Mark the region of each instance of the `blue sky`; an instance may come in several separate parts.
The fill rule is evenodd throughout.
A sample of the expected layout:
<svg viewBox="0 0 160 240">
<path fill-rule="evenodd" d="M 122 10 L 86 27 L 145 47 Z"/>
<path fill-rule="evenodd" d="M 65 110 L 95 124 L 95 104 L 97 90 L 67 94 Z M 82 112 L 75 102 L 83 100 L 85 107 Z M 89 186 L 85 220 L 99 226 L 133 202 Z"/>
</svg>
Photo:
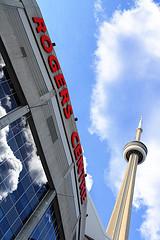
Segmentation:
<svg viewBox="0 0 160 240">
<path fill-rule="evenodd" d="M 93 179 L 93 185 L 90 193 L 93 199 L 103 225 L 106 226 L 112 211 L 117 191 L 122 178 L 123 172 L 126 166 L 122 156 L 122 148 L 127 141 L 133 139 L 138 122 L 140 114 L 143 114 L 144 122 L 144 130 L 143 139 L 149 149 L 148 159 L 143 166 L 139 166 L 137 176 L 133 212 L 129 240 L 135 239 L 156 240 L 160 239 L 160 218 L 158 214 L 160 210 L 160 205 L 158 200 L 158 186 L 160 186 L 160 180 L 159 173 L 155 166 L 159 165 L 160 153 L 158 147 L 160 143 L 160 134 L 157 130 L 159 125 L 160 116 L 159 111 L 160 99 L 159 95 L 160 83 L 159 79 L 160 71 L 159 67 L 160 61 L 160 12 L 155 2 L 148 0 L 129 1 L 115 0 L 84 0 L 78 1 L 72 0 L 68 1 L 64 0 L 57 1 L 45 0 L 38 0 L 43 15 L 50 35 L 52 39 L 56 44 L 55 49 L 63 72 L 67 82 L 75 114 L 78 118 L 77 124 L 88 165 L 87 170 Z"/>
</svg>

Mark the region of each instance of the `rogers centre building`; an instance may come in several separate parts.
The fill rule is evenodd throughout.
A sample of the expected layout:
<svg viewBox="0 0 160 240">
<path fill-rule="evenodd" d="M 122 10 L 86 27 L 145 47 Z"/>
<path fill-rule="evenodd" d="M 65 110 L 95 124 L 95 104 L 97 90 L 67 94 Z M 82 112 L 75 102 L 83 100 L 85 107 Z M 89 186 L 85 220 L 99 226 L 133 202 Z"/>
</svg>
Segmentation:
<svg viewBox="0 0 160 240">
<path fill-rule="evenodd" d="M 89 239 L 101 240 L 108 239 L 98 219 L 95 209 L 86 189 L 85 176 L 82 150 L 66 82 L 54 50 L 54 46 L 48 34 L 46 26 L 38 6 L 35 0 L 0 0 L 0 112 L 0 239 L 5 240 L 15 239 L 22 240 L 32 239 L 33 240 L 64 239 L 68 240 Z"/>
</svg>

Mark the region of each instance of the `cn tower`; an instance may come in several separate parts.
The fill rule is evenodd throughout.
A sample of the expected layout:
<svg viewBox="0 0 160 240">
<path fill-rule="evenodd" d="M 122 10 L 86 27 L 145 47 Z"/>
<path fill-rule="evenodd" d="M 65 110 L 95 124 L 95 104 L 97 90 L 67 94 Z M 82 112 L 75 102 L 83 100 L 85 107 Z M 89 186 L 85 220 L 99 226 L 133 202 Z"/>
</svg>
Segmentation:
<svg viewBox="0 0 160 240">
<path fill-rule="evenodd" d="M 132 141 L 125 145 L 123 155 L 128 164 L 122 184 L 112 213 L 107 229 L 107 236 L 112 240 L 126 240 L 128 239 L 130 220 L 132 206 L 133 194 L 134 190 L 137 165 L 142 163 L 145 159 L 147 154 L 147 148 L 140 140 L 142 132 L 142 117 L 139 122 L 138 128 L 136 130 L 136 136 L 134 141 Z"/>
</svg>

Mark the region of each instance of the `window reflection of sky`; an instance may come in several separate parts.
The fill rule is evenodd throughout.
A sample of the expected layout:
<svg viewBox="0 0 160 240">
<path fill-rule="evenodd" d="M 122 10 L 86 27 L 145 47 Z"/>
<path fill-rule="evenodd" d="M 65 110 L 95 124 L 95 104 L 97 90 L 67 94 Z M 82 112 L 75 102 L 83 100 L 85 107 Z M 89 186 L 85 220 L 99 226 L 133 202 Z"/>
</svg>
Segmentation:
<svg viewBox="0 0 160 240">
<path fill-rule="evenodd" d="M 18 106 L 20 105 L 18 98 L 15 91 L 12 83 L 9 77 L 8 73 L 5 66 L 3 69 L 3 70 L 0 71 L 3 72 L 4 75 L 1 76 L 3 76 L 0 80 L 0 97 L 1 107 L 2 105 L 5 109 L 7 113 L 8 112 L 14 109 Z"/>
<path fill-rule="evenodd" d="M 52 206 L 50 206 L 45 213 L 38 224 L 37 225 L 35 229 L 28 240 L 59 240 L 60 238 L 58 233 L 60 226 L 60 224 L 58 227 L 56 220 L 55 214 L 53 209 Z"/>
<path fill-rule="evenodd" d="M 23 119 L 19 119 L 12 123 L 0 132 L 0 202 L 0 239 L 4 239 L 8 240 L 13 238 L 21 228 L 40 201 L 48 190 L 47 180 L 45 175 L 39 158 L 36 153 L 36 149 L 30 129 L 27 120 L 25 124 L 24 117 Z M 12 110 L 19 106 L 19 102 L 16 94 L 7 72 L 4 68 L 4 74 L 1 74 L 0 85 L 0 112 L 1 116 L 5 115 Z"/>
</svg>

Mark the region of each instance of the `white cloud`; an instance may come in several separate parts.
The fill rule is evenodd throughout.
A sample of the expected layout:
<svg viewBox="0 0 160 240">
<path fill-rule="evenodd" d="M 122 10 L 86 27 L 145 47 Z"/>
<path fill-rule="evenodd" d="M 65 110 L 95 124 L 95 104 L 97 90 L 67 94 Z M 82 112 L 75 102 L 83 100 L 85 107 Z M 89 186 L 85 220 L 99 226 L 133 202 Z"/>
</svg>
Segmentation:
<svg viewBox="0 0 160 240">
<path fill-rule="evenodd" d="M 2 56 L 0 52 L 0 65 L 1 67 L 5 66 L 5 64 Z"/>
<path fill-rule="evenodd" d="M 5 65 L 4 61 L 0 52 L 0 80 L 4 75 L 3 68 Z"/>
<path fill-rule="evenodd" d="M 33 181 L 40 186 L 41 186 L 46 183 L 47 183 L 47 179 L 41 162 L 40 158 L 37 154 L 37 150 L 34 142 L 32 134 L 28 126 L 24 130 L 26 141 L 27 139 L 26 146 L 27 144 L 30 149 L 31 147 L 31 149 L 28 154 L 29 154 L 30 158 L 28 162 L 28 167 L 30 175 Z"/>
<path fill-rule="evenodd" d="M 4 75 L 2 66 L 0 64 L 0 79 L 3 78 Z"/>
<path fill-rule="evenodd" d="M 6 95 L 6 104 L 11 110 L 12 105 L 10 96 Z"/>
<path fill-rule="evenodd" d="M 87 160 L 85 156 L 84 155 L 84 150 L 83 152 L 83 156 L 84 168 L 86 174 L 87 172 L 87 175 L 85 179 L 86 181 L 86 186 L 88 191 L 91 191 L 93 184 L 93 178 L 87 171 L 87 167 L 88 163 L 87 165 Z"/>
<path fill-rule="evenodd" d="M 14 156 L 13 152 L 7 142 L 7 135 L 9 131 L 9 127 L 8 126 L 0 130 L 0 176 L 1 180 L 0 193 L 0 200 L 1 200 L 7 197 L 9 193 L 11 193 L 17 189 L 18 185 L 20 172 L 22 171 L 22 165 L 21 161 Z M 0 106 L 0 117 L 1 117 L 7 114 L 4 108 Z"/>
<path fill-rule="evenodd" d="M 95 1 L 94 7 L 96 12 L 102 13 L 103 12 L 102 1 L 100 0 L 96 0 L 98 1 Z"/>
<path fill-rule="evenodd" d="M 132 139 L 133 128 L 138 121 L 138 116 L 142 113 L 144 117 L 144 132 L 143 137 L 149 150 L 147 160 L 142 165 L 138 166 L 134 203 L 136 207 L 141 207 L 143 204 L 146 208 L 142 224 L 140 227 L 140 231 L 144 239 L 149 240 L 156 240 L 160 239 L 160 219 L 159 215 L 160 211 L 159 195 L 160 181 L 160 175 L 158 170 L 160 155 L 160 134 L 159 130 L 160 116 L 160 83 L 159 79 L 160 73 L 160 9 L 152 0 L 138 0 L 134 8 L 122 11 L 116 11 L 110 21 L 103 21 L 99 26 L 99 34 L 97 40 L 97 48 L 95 52 L 95 66 L 96 82 L 93 88 L 91 99 L 91 110 L 90 115 L 91 121 L 90 132 L 98 135 L 102 140 L 106 139 L 111 151 L 111 158 L 108 167 L 107 174 L 107 180 L 117 189 L 119 185 L 124 171 L 125 163 L 121 155 L 123 144 L 128 140 Z"/>
<path fill-rule="evenodd" d="M 102 5 L 102 0 L 96 0 L 94 3 L 94 15 L 97 25 L 101 20 L 103 16 L 104 18 L 104 9 Z"/>
</svg>

